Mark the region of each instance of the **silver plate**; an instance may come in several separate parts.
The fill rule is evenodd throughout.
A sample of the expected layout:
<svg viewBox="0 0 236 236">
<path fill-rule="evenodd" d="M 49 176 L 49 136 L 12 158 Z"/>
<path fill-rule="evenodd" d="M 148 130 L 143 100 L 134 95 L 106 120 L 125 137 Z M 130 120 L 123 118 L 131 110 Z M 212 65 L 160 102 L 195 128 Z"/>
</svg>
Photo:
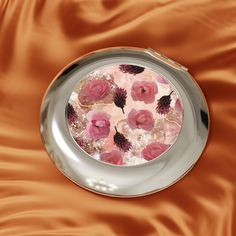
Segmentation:
<svg viewBox="0 0 236 236">
<path fill-rule="evenodd" d="M 206 144 L 209 130 L 209 115 L 207 104 L 202 92 L 185 67 L 150 49 L 131 48 L 122 47 L 118 48 L 110 48 L 96 51 L 79 58 L 70 64 L 61 71 L 52 82 L 46 92 L 41 105 L 41 125 L 40 129 L 43 142 L 48 153 L 51 159 L 59 170 L 67 177 L 75 183 L 84 188 L 97 193 L 114 197 L 135 197 L 150 194 L 165 189 L 179 180 L 192 168 L 199 158 Z M 88 157 L 86 153 L 80 149 L 73 139 L 68 128 L 65 112 L 68 101 L 74 87 L 78 82 L 78 78 L 82 78 L 91 71 L 99 67 L 114 63 L 121 64 L 125 62 L 130 63 L 141 64 L 161 73 L 172 83 L 177 90 L 181 98 L 184 111 L 182 128 L 176 141 L 169 150 L 156 159 L 141 165 L 120 167 L 113 165 L 109 165 Z"/>
</svg>

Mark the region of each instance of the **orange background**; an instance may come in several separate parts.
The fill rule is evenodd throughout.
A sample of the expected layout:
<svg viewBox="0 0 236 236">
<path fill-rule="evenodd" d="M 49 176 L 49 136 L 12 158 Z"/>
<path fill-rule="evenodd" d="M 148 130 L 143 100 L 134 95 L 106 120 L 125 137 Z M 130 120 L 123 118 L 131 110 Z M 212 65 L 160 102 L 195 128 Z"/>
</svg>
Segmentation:
<svg viewBox="0 0 236 236">
<path fill-rule="evenodd" d="M 47 1 L 14 0 L 10 1 L 0 0 L 0 200 L 0 236 L 40 236 L 44 235 L 87 236 L 99 235 L 164 236 L 231 236 L 236 235 L 236 188 L 236 108 L 236 1 L 220 1 L 200 0 L 196 1 L 146 0 L 125 1 L 121 0 Z M 208 144 L 200 160 L 190 173 L 178 183 L 164 191 L 145 197 L 134 199 L 115 199 L 96 195 L 78 187 L 67 179 L 55 168 L 45 152 L 39 133 L 39 110 L 43 94 L 57 72 L 67 64 L 81 55 L 100 48 L 122 45 L 153 48 L 188 67 L 203 90 L 209 104 L 211 116 L 211 129 Z"/>
</svg>

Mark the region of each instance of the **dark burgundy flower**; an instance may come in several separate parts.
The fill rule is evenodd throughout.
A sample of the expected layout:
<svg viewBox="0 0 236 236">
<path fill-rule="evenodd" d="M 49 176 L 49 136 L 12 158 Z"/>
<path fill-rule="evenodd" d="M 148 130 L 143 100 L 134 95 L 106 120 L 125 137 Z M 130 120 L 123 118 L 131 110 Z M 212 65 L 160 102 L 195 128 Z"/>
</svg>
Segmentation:
<svg viewBox="0 0 236 236">
<path fill-rule="evenodd" d="M 116 133 L 113 138 L 114 142 L 119 149 L 125 152 L 127 152 L 131 147 L 132 146 L 128 139 L 126 138 L 125 137 L 123 134 L 118 132 L 116 127 L 115 126 Z"/>
<path fill-rule="evenodd" d="M 135 75 L 143 72 L 145 68 L 143 67 L 137 66 L 135 65 L 123 64 L 119 66 L 119 68 L 123 73 L 127 73 Z"/>
<path fill-rule="evenodd" d="M 119 88 L 116 88 L 114 93 L 114 97 L 113 99 L 116 106 L 122 109 L 123 114 L 124 112 L 124 106 L 126 105 L 127 91 L 123 88 L 117 87 Z"/>
<path fill-rule="evenodd" d="M 74 138 L 76 142 L 80 147 L 84 147 L 85 146 L 85 142 L 81 139 L 83 138 L 78 137 L 74 137 Z"/>
<path fill-rule="evenodd" d="M 161 114 L 165 114 L 164 115 L 168 113 L 170 108 L 171 99 L 171 95 L 173 92 L 172 90 L 171 93 L 168 95 L 162 96 L 158 101 L 156 109 L 157 113 Z"/>
<path fill-rule="evenodd" d="M 70 124 L 74 123 L 77 119 L 78 117 L 74 108 L 70 103 L 68 103 L 67 110 L 67 118 Z"/>
</svg>

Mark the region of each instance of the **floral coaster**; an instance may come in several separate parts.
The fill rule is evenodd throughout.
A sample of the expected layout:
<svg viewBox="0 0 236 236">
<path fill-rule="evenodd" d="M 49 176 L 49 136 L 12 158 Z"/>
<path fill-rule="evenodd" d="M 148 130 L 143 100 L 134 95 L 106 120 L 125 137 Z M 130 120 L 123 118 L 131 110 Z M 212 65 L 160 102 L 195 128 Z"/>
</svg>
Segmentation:
<svg viewBox="0 0 236 236">
<path fill-rule="evenodd" d="M 139 65 L 124 64 L 120 65 L 115 64 L 98 68 L 80 80 L 74 89 L 69 99 L 66 113 L 70 132 L 78 146 L 89 155 L 97 160 L 110 164 L 125 166 L 139 165 L 159 157 L 174 144 L 182 127 L 183 110 L 180 97 L 173 85 L 163 76 L 147 67 L 142 67 Z"/>
</svg>

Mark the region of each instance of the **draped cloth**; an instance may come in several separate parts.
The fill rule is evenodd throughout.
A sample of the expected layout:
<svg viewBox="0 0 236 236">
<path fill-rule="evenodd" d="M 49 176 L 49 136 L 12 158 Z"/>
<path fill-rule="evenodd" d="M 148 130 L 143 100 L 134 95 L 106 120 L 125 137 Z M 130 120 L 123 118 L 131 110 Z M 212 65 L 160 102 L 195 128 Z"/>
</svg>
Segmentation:
<svg viewBox="0 0 236 236">
<path fill-rule="evenodd" d="M 235 187 L 236 177 L 236 138 L 236 77 L 236 0 L 220 1 L 202 0 L 192 1 L 182 0 L 178 1 L 166 0 L 96 0 L 34 1 L 0 0 L 0 236 L 40 236 L 44 235 L 71 236 L 123 235 L 158 236 L 231 236 L 236 235 L 236 211 L 235 207 L 236 193 Z M 91 51 L 112 46 L 130 46 L 146 48 L 150 47 L 181 63 L 188 68 L 202 89 L 209 105 L 211 122 L 210 134 L 207 145 L 199 161 L 188 175 L 174 185 L 167 189 L 149 196 L 132 199 L 120 199 L 105 197 L 92 193 L 77 186 L 61 174 L 55 167 L 48 157 L 40 138 L 39 127 L 39 116 L 41 100 L 47 87 L 59 70 L 76 58 Z"/>
</svg>

